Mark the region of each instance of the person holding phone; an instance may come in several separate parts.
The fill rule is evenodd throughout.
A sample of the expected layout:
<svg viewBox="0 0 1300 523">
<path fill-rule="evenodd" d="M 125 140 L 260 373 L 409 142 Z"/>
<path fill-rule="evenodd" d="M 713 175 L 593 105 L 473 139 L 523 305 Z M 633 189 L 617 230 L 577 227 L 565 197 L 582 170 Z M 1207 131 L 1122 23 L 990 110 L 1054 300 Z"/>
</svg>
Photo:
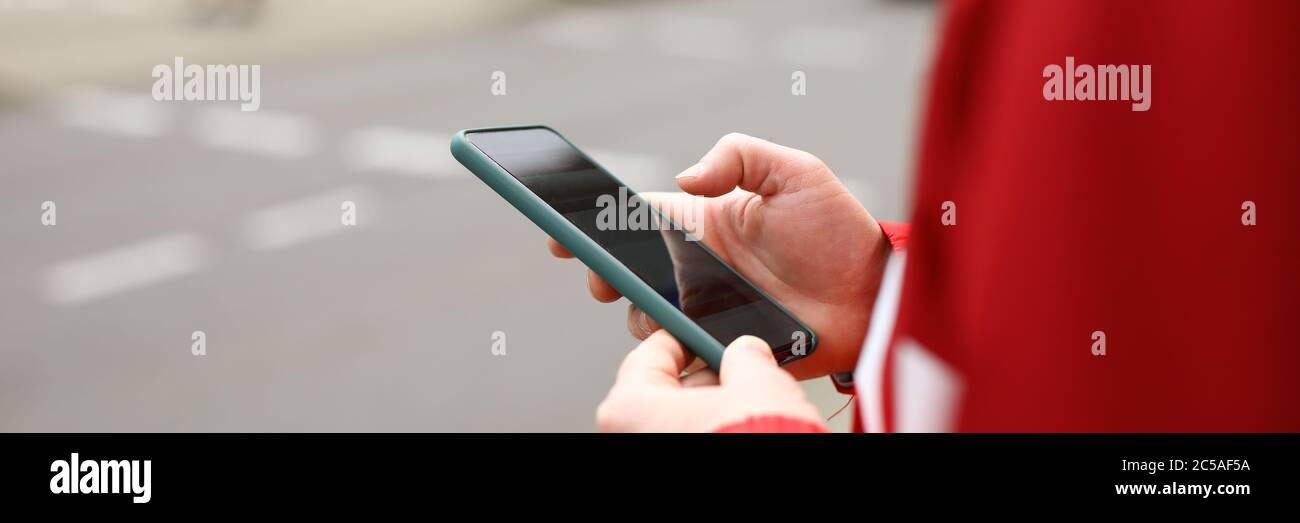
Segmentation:
<svg viewBox="0 0 1300 523">
<path fill-rule="evenodd" d="M 768 429 L 824 430 L 815 407 L 808 403 L 796 381 L 851 370 L 857 360 L 889 251 L 905 242 L 907 225 L 877 222 L 847 190 L 824 163 L 812 154 L 734 132 L 723 137 L 699 162 L 676 177 L 684 193 L 646 195 L 656 206 L 686 205 L 672 199 L 704 198 L 694 203 L 707 226 L 702 241 L 817 331 L 820 345 L 812 357 L 779 368 L 768 345 L 753 336 L 740 337 L 724 351 L 721 374 L 692 362 L 691 354 L 636 306 L 628 306 L 628 332 L 644 342 L 625 359 L 616 385 L 598 411 L 598 429 L 609 431 L 711 431 L 732 422 L 756 422 Z M 592 296 L 603 303 L 617 301 L 622 295 L 590 270 L 587 283 Z M 573 257 L 560 243 L 549 240 L 550 251 L 559 258 Z M 690 366 L 688 376 L 678 379 Z"/>
<path fill-rule="evenodd" d="M 706 369 L 690 372 L 687 351 L 634 308 L 627 328 L 643 342 L 627 356 L 596 418 L 602 431 L 825 431 L 816 409 L 804 399 L 795 379 L 834 374 L 858 396 L 855 429 L 875 431 L 1299 431 L 1300 351 L 1295 350 L 1294 323 L 1300 300 L 1293 262 L 1300 257 L 1300 112 L 1293 92 L 1300 70 L 1286 66 L 1300 50 L 1294 27 L 1300 8 L 1296 2 L 1189 2 L 1172 11 L 1162 5 L 1121 2 L 1003 2 L 960 0 L 947 3 L 942 44 L 932 73 L 911 227 L 878 222 L 853 199 L 825 165 L 807 153 L 741 135 L 729 135 L 677 179 L 684 192 L 705 199 L 712 251 L 810 325 L 822 339 L 817 352 L 782 369 L 761 340 L 741 336 L 724 352 L 720 375 Z M 1077 59 L 1081 63 L 1145 65 L 1144 110 L 1130 110 L 1131 102 L 1096 99 L 1084 89 L 1065 99 L 1047 96 L 1046 71 Z M 593 274 L 587 285 L 596 300 L 615 301 L 619 293 Z M 567 257 L 567 250 L 552 241 L 551 252 Z"/>
</svg>

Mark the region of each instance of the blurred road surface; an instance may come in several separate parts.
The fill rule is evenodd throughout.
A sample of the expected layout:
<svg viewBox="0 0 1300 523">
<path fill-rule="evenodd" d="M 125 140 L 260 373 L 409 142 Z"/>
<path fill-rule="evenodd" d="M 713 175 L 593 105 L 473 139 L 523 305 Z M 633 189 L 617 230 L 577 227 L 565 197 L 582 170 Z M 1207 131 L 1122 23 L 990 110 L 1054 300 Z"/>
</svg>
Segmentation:
<svg viewBox="0 0 1300 523">
<path fill-rule="evenodd" d="M 460 12 L 428 32 L 362 27 L 367 46 L 302 44 L 301 52 L 258 55 L 245 41 L 275 30 L 277 18 L 247 30 L 207 34 L 209 58 L 229 39 L 242 63 L 262 63 L 261 110 L 243 114 L 233 102 L 153 102 L 148 68 L 110 67 L 108 74 L 42 76 L 35 97 L 19 88 L 0 114 L 0 431 L 584 431 L 593 429 L 593 413 L 624 353 L 636 344 L 624 331 L 625 302 L 606 306 L 589 299 L 579 264 L 549 258 L 540 231 L 449 158 L 446 140 L 460 127 L 545 122 L 565 134 L 639 189 L 672 189 L 675 172 L 691 164 L 727 131 L 740 131 L 811 151 L 825 160 L 878 219 L 906 219 L 908 180 L 923 75 L 932 41 L 933 4 L 883 0 L 778 1 L 707 0 L 545 4 L 484 17 Z M 180 53 L 160 39 L 132 45 L 136 62 L 167 63 Z M 51 16 L 19 0 L 9 0 L 0 11 L 10 26 Z M 821 379 L 806 386 L 827 416 L 846 401 Z M 131 24 L 131 12 L 81 13 L 87 24 Z M 358 226 L 340 226 L 340 201 L 355 201 Z M 62 49 L 63 64 L 77 64 L 77 50 L 117 44 L 107 41 Z M 791 73 L 807 74 L 807 96 L 791 95 Z M 206 334 L 207 356 L 191 356 L 191 333 Z M 490 93 L 493 71 L 506 73 L 506 96 Z M 42 204 L 55 203 L 58 225 L 41 225 Z M 496 330 L 506 334 L 506 356 L 490 353 Z M 42 48 L 33 29 L 23 46 Z M 5 60 L 32 60 L 26 51 Z"/>
</svg>

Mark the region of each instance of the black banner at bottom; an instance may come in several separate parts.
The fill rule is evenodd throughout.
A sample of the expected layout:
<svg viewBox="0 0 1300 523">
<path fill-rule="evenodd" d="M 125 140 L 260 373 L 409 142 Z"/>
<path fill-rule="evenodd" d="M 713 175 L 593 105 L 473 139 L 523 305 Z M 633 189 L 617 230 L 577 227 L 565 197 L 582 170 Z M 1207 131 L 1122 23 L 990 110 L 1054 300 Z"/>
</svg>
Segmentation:
<svg viewBox="0 0 1300 523">
<path fill-rule="evenodd" d="M 345 505 L 387 508 L 477 503 L 565 505 L 579 496 L 591 503 L 633 503 L 642 510 L 677 514 L 688 500 L 750 504 L 749 509 L 811 500 L 849 514 L 911 499 L 928 503 L 971 498 L 991 502 L 1064 502 L 1068 506 L 1134 505 L 1193 509 L 1287 503 L 1297 494 L 1297 435 L 1264 434 L 1044 435 L 604 435 L 400 434 L 6 434 L 0 437 L 0 461 L 4 462 L 0 493 L 6 507 L 33 505 L 156 512 L 163 507 L 281 507 L 329 510 Z"/>
</svg>

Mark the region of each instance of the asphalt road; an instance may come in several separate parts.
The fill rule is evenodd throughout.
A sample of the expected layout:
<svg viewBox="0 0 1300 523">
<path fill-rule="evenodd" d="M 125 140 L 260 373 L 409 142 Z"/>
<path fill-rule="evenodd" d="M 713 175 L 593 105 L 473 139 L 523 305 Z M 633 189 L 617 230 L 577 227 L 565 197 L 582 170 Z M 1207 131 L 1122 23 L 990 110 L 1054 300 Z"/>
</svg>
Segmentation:
<svg viewBox="0 0 1300 523">
<path fill-rule="evenodd" d="M 923 2 L 836 0 L 812 2 L 712 0 L 562 5 L 465 31 L 401 38 L 359 51 L 318 53 L 262 64 L 261 110 L 244 114 L 231 102 L 155 102 L 145 72 L 137 84 L 69 85 L 39 101 L 7 106 L 0 118 L 0 431 L 584 431 L 593 429 L 593 412 L 624 353 L 636 344 L 624 330 L 625 302 L 604 306 L 588 298 L 580 265 L 550 258 L 540 231 L 449 158 L 446 139 L 461 127 L 546 122 L 640 189 L 672 189 L 672 178 L 728 131 L 741 131 L 814 152 L 827 162 L 879 219 L 904 219 L 923 75 L 931 46 L 934 5 Z M 828 415 L 845 401 L 821 379 L 807 387 Z M 356 203 L 357 226 L 340 225 L 340 201 Z M 807 96 L 791 95 L 791 73 L 807 74 Z M 206 356 L 190 354 L 195 330 L 206 334 Z M 506 95 L 491 94 L 493 71 L 506 74 Z M 506 356 L 492 355 L 493 332 L 505 333 Z M 42 204 L 55 203 L 57 224 L 42 225 Z"/>
</svg>

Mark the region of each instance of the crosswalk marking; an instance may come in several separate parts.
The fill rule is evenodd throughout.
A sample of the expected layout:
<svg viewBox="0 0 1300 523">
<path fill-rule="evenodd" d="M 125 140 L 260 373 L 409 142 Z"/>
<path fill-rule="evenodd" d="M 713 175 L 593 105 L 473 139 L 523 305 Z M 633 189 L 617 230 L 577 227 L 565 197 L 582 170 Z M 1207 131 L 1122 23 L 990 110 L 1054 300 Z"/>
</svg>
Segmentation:
<svg viewBox="0 0 1300 523">
<path fill-rule="evenodd" d="M 871 58 L 871 40 L 866 32 L 859 29 L 815 28 L 808 27 L 795 29 L 781 37 L 778 41 L 776 51 L 779 58 L 796 67 L 808 68 L 819 67 L 843 69 L 861 68 L 868 65 Z"/>
<path fill-rule="evenodd" d="M 350 228 L 342 223 L 342 202 L 350 201 L 356 204 L 357 226 L 372 224 L 378 218 L 379 208 L 371 191 L 363 186 L 348 186 L 321 193 L 276 204 L 251 213 L 244 223 L 243 238 L 246 246 L 255 250 L 269 250 L 285 248 L 311 240 L 343 232 Z"/>
<path fill-rule="evenodd" d="M 72 127 L 132 137 L 153 137 L 162 134 L 171 123 L 169 113 L 147 93 L 137 94 L 120 93 L 96 87 L 81 87 L 71 89 L 63 93 L 57 104 L 57 115 L 60 122 Z"/>
<path fill-rule="evenodd" d="M 584 148 L 588 155 L 632 189 L 637 192 L 675 190 L 675 176 L 677 172 L 672 171 L 662 160 L 652 155 L 621 152 L 598 148 Z"/>
<path fill-rule="evenodd" d="M 653 28 L 656 45 L 668 53 L 685 57 L 710 60 L 737 61 L 746 57 L 746 42 L 740 26 L 735 21 L 722 18 L 667 16 L 657 20 Z"/>
<path fill-rule="evenodd" d="M 247 112 L 241 111 L 235 106 L 207 107 L 200 113 L 195 125 L 196 138 L 201 144 L 217 149 L 247 152 L 287 158 L 299 158 L 311 155 L 317 151 L 320 131 L 307 119 L 296 115 L 266 111 Z"/>
<path fill-rule="evenodd" d="M 60 305 L 72 305 L 94 300 L 113 294 L 156 283 L 200 270 L 206 264 L 208 248 L 201 239 L 191 233 L 174 233 L 57 264 L 47 272 L 44 283 L 44 294 L 48 301 Z"/>
<path fill-rule="evenodd" d="M 593 50 L 609 51 L 615 49 L 618 39 L 617 28 L 611 16 L 594 9 L 592 10 L 574 10 L 541 21 L 535 28 L 535 34 L 542 43 L 559 47 Z"/>
<path fill-rule="evenodd" d="M 370 126 L 357 129 L 348 135 L 343 145 L 345 160 L 351 168 L 366 171 L 378 171 L 427 178 L 437 178 L 464 175 L 464 170 L 449 152 L 450 135 L 440 133 L 386 126 Z"/>
</svg>

